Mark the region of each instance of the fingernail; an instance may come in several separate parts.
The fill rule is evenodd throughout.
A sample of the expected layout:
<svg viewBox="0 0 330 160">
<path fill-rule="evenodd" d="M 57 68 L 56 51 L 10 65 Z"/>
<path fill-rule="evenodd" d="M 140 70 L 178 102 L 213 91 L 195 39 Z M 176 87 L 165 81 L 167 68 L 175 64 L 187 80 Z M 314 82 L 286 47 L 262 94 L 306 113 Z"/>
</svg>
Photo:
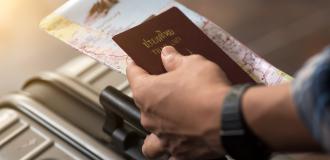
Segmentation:
<svg viewBox="0 0 330 160">
<path fill-rule="evenodd" d="M 167 46 L 163 48 L 162 51 L 162 55 L 167 58 L 168 57 L 172 56 L 177 52 L 175 48 L 171 46 Z"/>
</svg>

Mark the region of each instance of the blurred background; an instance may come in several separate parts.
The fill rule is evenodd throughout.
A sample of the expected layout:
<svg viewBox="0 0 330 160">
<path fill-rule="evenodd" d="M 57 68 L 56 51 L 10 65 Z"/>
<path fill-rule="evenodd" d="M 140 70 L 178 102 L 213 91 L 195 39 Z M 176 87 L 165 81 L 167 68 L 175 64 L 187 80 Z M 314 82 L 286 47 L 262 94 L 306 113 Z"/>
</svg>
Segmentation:
<svg viewBox="0 0 330 160">
<path fill-rule="evenodd" d="M 178 0 L 190 8 L 209 18 L 274 65 L 286 72 L 293 75 L 306 59 L 319 51 L 328 44 L 330 44 L 330 1 L 326 0 L 322 1 L 300 0 L 270 0 L 266 1 L 262 0 Z M 41 19 L 65 2 L 65 0 L 0 0 L 0 95 L 13 91 L 19 90 L 24 81 L 42 71 L 53 70 L 78 55 L 78 52 L 56 39 L 48 35 L 37 27 Z"/>
</svg>

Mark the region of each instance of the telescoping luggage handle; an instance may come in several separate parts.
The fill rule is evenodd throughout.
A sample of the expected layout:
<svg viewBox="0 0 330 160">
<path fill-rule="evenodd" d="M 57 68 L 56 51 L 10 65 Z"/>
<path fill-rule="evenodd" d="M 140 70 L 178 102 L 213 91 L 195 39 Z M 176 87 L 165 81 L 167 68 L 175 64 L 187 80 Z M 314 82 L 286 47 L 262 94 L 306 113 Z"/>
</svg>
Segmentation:
<svg viewBox="0 0 330 160">
<path fill-rule="evenodd" d="M 151 133 L 143 128 L 140 122 L 141 115 L 139 110 L 135 104 L 134 100 L 115 88 L 110 86 L 102 91 L 100 98 L 100 102 L 104 109 L 106 113 L 107 118 L 103 128 L 104 131 L 112 137 L 112 140 L 115 146 L 119 148 L 128 158 L 136 160 L 144 160 L 146 159 L 143 155 L 141 150 L 145 137 Z M 125 120 L 131 127 L 131 129 L 127 129 L 124 124 Z M 157 159 L 167 159 L 170 157 L 168 154 Z M 222 158 L 221 160 L 226 160 L 226 158 Z"/>
<path fill-rule="evenodd" d="M 104 108 L 107 117 L 104 125 L 103 130 L 112 137 L 112 141 L 115 145 L 114 147 L 124 154 L 127 158 L 137 160 L 146 160 L 142 153 L 142 147 L 145 137 L 151 133 L 143 128 L 140 122 L 140 112 L 135 104 L 133 99 L 122 93 L 122 92 L 111 86 L 110 86 L 102 91 L 100 98 L 100 102 Z M 169 155 L 166 154 L 156 159 L 159 160 L 168 159 Z M 125 125 L 125 123 L 131 126 L 129 129 Z"/>
<path fill-rule="evenodd" d="M 100 96 L 100 102 L 104 109 L 106 114 L 106 120 L 103 126 L 104 132 L 108 134 L 112 137 L 113 149 L 118 150 L 129 159 L 143 160 L 147 159 L 143 155 L 141 149 L 145 138 L 148 133 L 140 124 L 140 113 L 133 100 L 133 99 L 122 93 L 122 92 L 111 86 L 110 86 L 103 90 Z M 132 127 L 127 128 L 127 124 Z"/>
<path fill-rule="evenodd" d="M 105 110 L 107 114 L 109 113 L 113 114 L 113 113 L 120 117 L 122 119 L 126 121 L 137 129 L 137 131 L 141 133 L 145 136 L 150 133 L 144 129 L 141 125 L 140 120 L 140 112 L 136 105 L 135 106 L 134 100 L 115 88 L 111 86 L 109 86 L 102 92 L 100 97 L 100 101 Z"/>
</svg>

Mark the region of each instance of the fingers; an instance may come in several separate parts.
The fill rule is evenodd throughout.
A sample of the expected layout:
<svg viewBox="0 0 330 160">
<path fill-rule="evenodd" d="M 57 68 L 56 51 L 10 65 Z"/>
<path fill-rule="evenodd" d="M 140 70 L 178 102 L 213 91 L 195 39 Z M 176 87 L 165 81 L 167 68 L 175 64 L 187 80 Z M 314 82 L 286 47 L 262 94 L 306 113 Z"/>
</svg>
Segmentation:
<svg viewBox="0 0 330 160">
<path fill-rule="evenodd" d="M 170 157 L 169 160 L 178 160 L 174 157 Z"/>
<path fill-rule="evenodd" d="M 183 57 L 175 48 L 171 46 L 168 46 L 163 48 L 161 56 L 164 67 L 168 72 L 172 71 L 179 67 L 181 65 Z"/>
<path fill-rule="evenodd" d="M 132 61 L 131 60 L 128 64 L 126 71 L 127 77 L 131 87 L 134 89 L 135 87 L 141 80 L 142 79 L 147 77 L 150 76 L 145 70 L 138 66 Z"/>
<path fill-rule="evenodd" d="M 155 158 L 160 156 L 165 153 L 165 150 L 161 141 L 156 135 L 152 134 L 146 137 L 148 138 L 145 139 L 143 147 L 142 146 L 142 151 L 145 156 L 149 158 Z"/>
</svg>

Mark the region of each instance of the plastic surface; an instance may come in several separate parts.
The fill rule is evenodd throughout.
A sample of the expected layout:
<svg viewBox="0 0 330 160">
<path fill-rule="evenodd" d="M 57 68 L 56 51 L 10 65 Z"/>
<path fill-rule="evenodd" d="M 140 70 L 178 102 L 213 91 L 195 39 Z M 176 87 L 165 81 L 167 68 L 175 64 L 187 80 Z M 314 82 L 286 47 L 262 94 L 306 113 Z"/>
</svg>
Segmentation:
<svg viewBox="0 0 330 160">
<path fill-rule="evenodd" d="M 12 160 L 37 159 L 64 159 L 68 160 L 79 159 L 90 159 L 55 136 L 40 126 L 24 115 L 12 109 L 4 108 L 0 110 L 0 121 L 1 127 L 0 134 L 0 159 L 8 160 Z"/>
<path fill-rule="evenodd" d="M 110 149 L 104 146 L 93 138 L 55 114 L 49 110 L 43 105 L 30 98 L 23 95 L 9 95 L 0 99 L 0 159 L 8 160 L 17 159 L 63 159 L 67 160 L 74 159 L 117 160 L 122 160 L 123 158 Z"/>
</svg>

